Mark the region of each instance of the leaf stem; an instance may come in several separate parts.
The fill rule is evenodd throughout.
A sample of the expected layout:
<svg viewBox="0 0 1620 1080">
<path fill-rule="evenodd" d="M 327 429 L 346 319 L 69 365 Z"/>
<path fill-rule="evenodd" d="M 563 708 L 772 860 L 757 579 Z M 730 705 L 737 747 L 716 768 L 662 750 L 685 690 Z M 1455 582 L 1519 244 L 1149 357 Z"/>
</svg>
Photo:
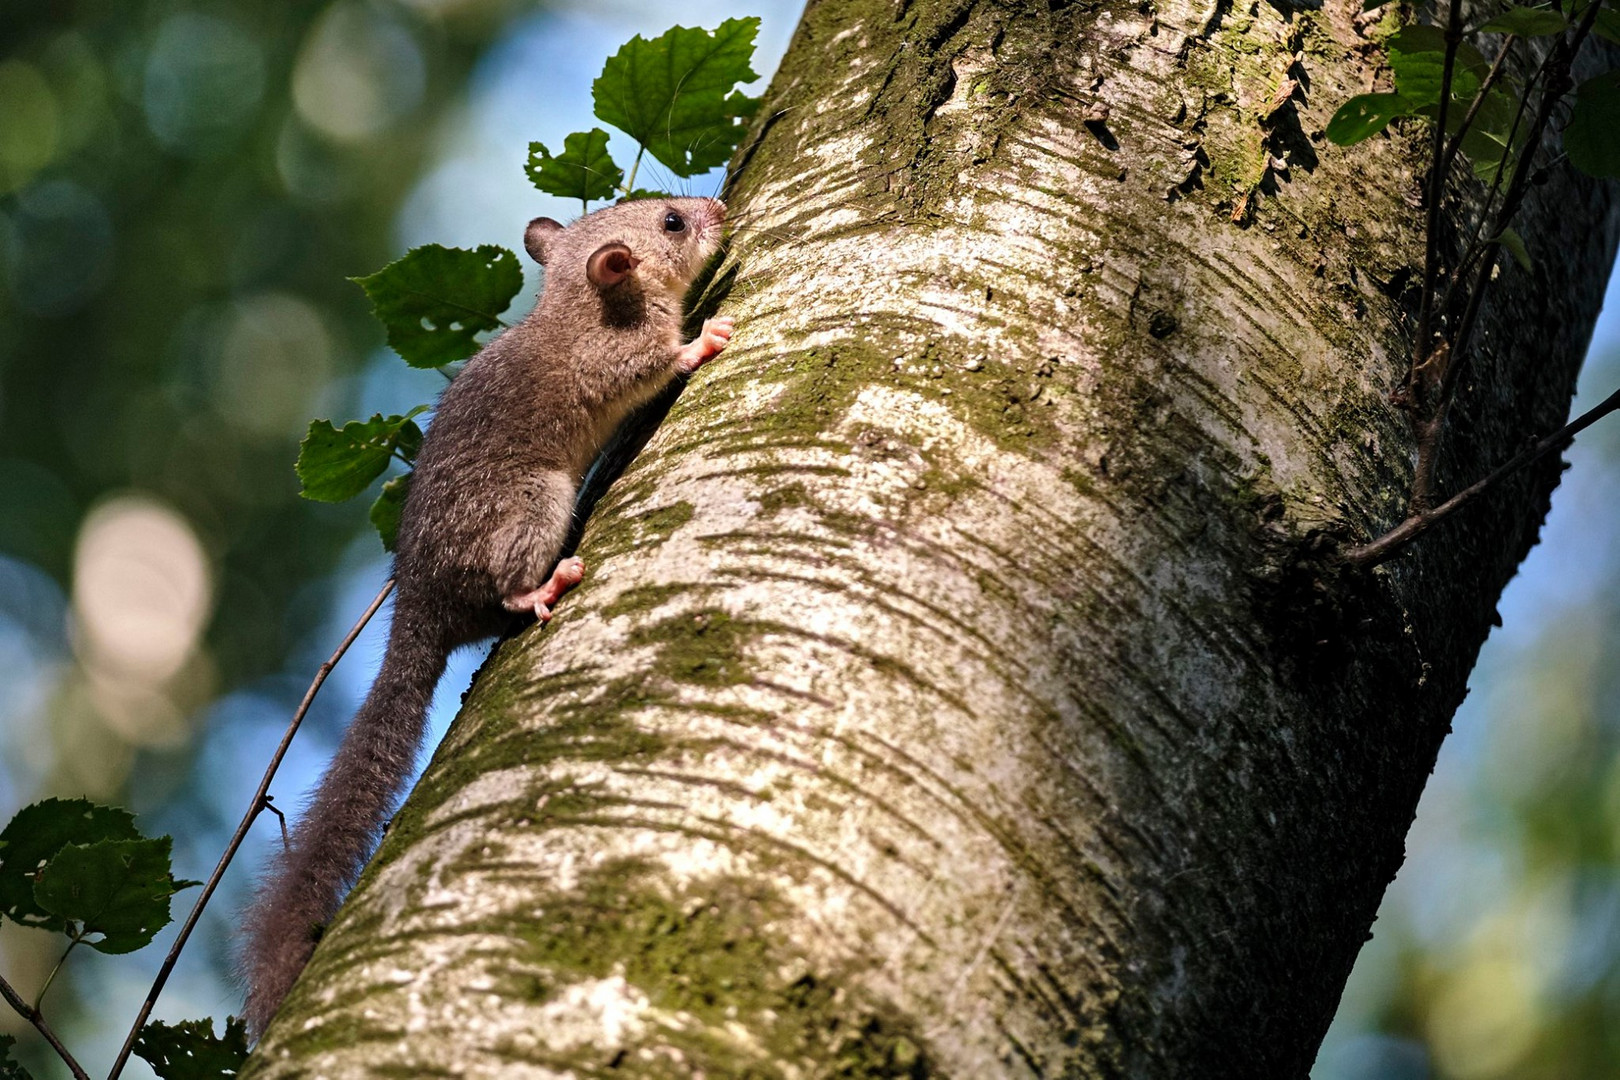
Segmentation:
<svg viewBox="0 0 1620 1080">
<path fill-rule="evenodd" d="M 635 190 L 634 185 L 646 147 L 642 143 L 638 148 L 637 154 L 628 177 L 623 188 L 626 197 Z"/>
<path fill-rule="evenodd" d="M 0 996 L 39 1032 L 66 1065 L 75 1080 L 90 1080 L 88 1075 L 59 1039 L 36 1007 L 30 1006 L 4 978 L 0 975 Z"/>
<path fill-rule="evenodd" d="M 1565 448 L 1578 433 L 1605 416 L 1620 409 L 1620 389 L 1597 406 L 1570 423 L 1521 452 L 1477 482 L 1435 507 L 1414 512 L 1394 528 L 1366 544 L 1351 548 L 1342 554 L 1346 561 L 1361 568 L 1369 568 L 1392 558 L 1419 536 L 1503 479 L 1550 453 Z"/>
<path fill-rule="evenodd" d="M 133 1049 L 136 1040 L 177 961 L 180 953 L 254 821 L 266 807 L 269 787 L 300 725 L 326 678 L 379 609 L 394 587 L 395 581 L 390 577 L 329 658 L 321 664 L 289 723 L 246 812 L 165 958 L 106 1080 L 117 1080 Z"/>
<path fill-rule="evenodd" d="M 41 1006 L 45 995 L 58 973 L 62 968 L 67 958 L 82 940 L 82 934 L 73 936 L 65 950 L 47 976 L 37 993 L 33 1005 L 34 1010 L 38 1012 Z"/>
</svg>

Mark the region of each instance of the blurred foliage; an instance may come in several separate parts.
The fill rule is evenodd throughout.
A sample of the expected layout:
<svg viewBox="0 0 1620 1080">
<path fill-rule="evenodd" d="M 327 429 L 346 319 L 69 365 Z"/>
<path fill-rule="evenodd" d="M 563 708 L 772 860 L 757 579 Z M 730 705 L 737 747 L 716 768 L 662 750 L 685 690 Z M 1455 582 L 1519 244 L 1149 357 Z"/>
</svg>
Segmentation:
<svg viewBox="0 0 1620 1080">
<path fill-rule="evenodd" d="M 75 533 L 88 506 L 105 493 L 130 487 L 150 492 L 181 511 L 201 536 L 214 565 L 218 599 L 205 642 L 223 688 L 275 669 L 300 628 L 284 619 L 293 590 L 330 566 L 364 520 L 299 500 L 291 464 L 315 398 L 334 375 L 356 371 L 382 340 L 361 293 L 344 278 L 388 262 L 396 211 L 425 164 L 441 119 L 481 48 L 519 6 L 514 0 L 383 2 L 310 0 L 56 0 L 8 6 L 0 36 L 0 506 L 0 552 L 34 563 L 67 586 Z"/>
<path fill-rule="evenodd" d="M 384 344 L 364 293 L 348 280 L 397 256 L 399 208 L 453 135 L 469 72 L 506 26 L 544 6 L 543 0 L 41 0 L 5 6 L 0 28 L 0 661 L 23 661 L 25 670 L 0 670 L 0 698 L 33 681 L 49 700 L 0 700 L 3 748 L 25 771 L 0 778 L 0 802 L 56 793 L 118 800 L 127 777 L 173 790 L 198 747 L 188 737 L 206 702 L 277 673 L 327 615 L 299 592 L 331 572 L 352 540 L 371 529 L 362 513 L 300 499 L 293 464 L 310 415 L 346 412 L 356 376 Z M 96 1001 L 79 1000 L 74 979 L 52 991 L 53 1018 L 71 1039 L 120 1027 L 92 973 Z M 54 958 L 48 934 L 25 930 L 0 941 L 8 976 L 37 984 Z M 21 1036 L 16 1050 L 42 1076 L 57 1075 L 32 1032 L 8 1016 L 0 1024 Z M 205 794 L 189 791 L 184 832 L 205 836 L 212 825 Z M 6 652 L 8 625 L 50 643 L 46 652 Z M 41 666 L 67 645 L 78 663 L 42 673 Z M 64 639 L 62 597 L 70 596 L 75 619 Z M 121 595 L 97 599 L 98 581 Z"/>
</svg>

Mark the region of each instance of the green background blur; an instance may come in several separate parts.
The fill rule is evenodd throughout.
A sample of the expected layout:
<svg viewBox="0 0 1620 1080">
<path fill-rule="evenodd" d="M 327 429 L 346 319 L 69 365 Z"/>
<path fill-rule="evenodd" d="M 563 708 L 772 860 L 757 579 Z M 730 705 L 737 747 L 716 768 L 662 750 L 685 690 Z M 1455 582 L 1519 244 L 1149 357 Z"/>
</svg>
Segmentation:
<svg viewBox="0 0 1620 1080">
<path fill-rule="evenodd" d="M 419 243 L 519 245 L 523 224 L 537 213 L 569 218 L 578 207 L 537 194 L 521 174 L 528 143 L 589 126 L 589 85 L 607 55 L 631 35 L 754 13 L 764 17 L 756 69 L 772 71 L 798 16 L 792 0 L 586 3 L 515 0 L 31 0 L 0 11 L 0 819 L 43 795 L 84 795 L 131 806 L 147 833 L 173 833 L 177 874 L 206 878 L 306 682 L 388 573 L 361 502 L 328 507 L 299 500 L 291 463 L 310 417 L 344 420 L 429 401 L 443 381 L 393 359 L 350 276 L 369 273 Z M 1491 641 L 1422 809 L 1408 864 L 1390 895 L 1314 1075 L 1318 1080 L 1620 1076 L 1620 775 L 1614 754 L 1620 610 L 1616 600 L 1620 426 L 1610 424 L 1577 446 L 1546 537 L 1501 605 L 1506 625 Z M 92 1074 L 105 1071 L 173 929 L 145 952 L 115 959 L 77 951 L 44 1006 Z M 157 1009 L 158 1018 L 222 1017 L 239 1004 L 229 962 L 231 918 L 276 831 L 266 816 L 230 874 Z M 330 681 L 275 787 L 286 807 L 310 784 L 376 669 L 380 628 L 373 627 Z M 29 995 L 55 961 L 61 938 L 0 926 L 0 972 Z M 1620 380 L 1613 331 L 1600 330 L 1586 396 Z M 457 656 L 433 717 L 437 737 L 481 655 Z M 24 1024 L 0 1013 L 39 1076 L 59 1076 Z M 703 195 L 718 189 L 714 175 L 673 185 Z"/>
</svg>

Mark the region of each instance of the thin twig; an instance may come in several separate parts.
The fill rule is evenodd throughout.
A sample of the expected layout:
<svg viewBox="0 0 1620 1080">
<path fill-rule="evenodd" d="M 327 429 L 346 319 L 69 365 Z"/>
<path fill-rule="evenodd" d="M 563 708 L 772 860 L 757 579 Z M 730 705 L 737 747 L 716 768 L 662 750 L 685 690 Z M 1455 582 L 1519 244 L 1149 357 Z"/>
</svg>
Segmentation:
<svg viewBox="0 0 1620 1080">
<path fill-rule="evenodd" d="M 1414 539 L 1500 481 L 1548 454 L 1565 448 L 1578 433 L 1608 414 L 1620 410 L 1620 391 L 1616 391 L 1598 405 L 1567 425 L 1521 452 L 1480 480 L 1433 508 L 1412 514 L 1398 526 L 1367 544 L 1346 550 L 1342 555 L 1347 562 L 1362 568 L 1374 566 L 1393 557 Z"/>
<path fill-rule="evenodd" d="M 1417 370 L 1429 359 L 1433 299 L 1438 268 L 1438 245 L 1440 205 L 1443 196 L 1445 172 L 1449 163 L 1445 158 L 1445 128 L 1457 53 L 1462 34 L 1461 0 L 1450 0 L 1445 37 L 1445 48 L 1440 95 L 1434 133 L 1425 230 L 1426 246 L 1417 334 L 1411 365 L 1414 380 Z"/>
<path fill-rule="evenodd" d="M 1453 338 L 1453 362 L 1443 374 L 1437 412 L 1443 413 L 1449 405 L 1462 369 L 1464 358 L 1500 248 L 1502 234 L 1516 214 L 1528 189 L 1535 150 L 1558 99 L 1563 95 L 1558 84 L 1568 82 L 1567 58 L 1559 70 L 1552 72 L 1528 135 L 1526 150 L 1516 164 L 1513 176 L 1492 224 L 1490 236 L 1484 241 L 1464 309 Z"/>
<path fill-rule="evenodd" d="M 58 1038 L 37 1008 L 30 1006 L 4 978 L 0 976 L 0 996 L 25 1019 L 29 1021 L 44 1038 L 67 1066 L 75 1080 L 89 1080 L 89 1076 Z"/>
<path fill-rule="evenodd" d="M 1498 80 L 1509 52 L 1516 41 L 1516 36 L 1510 34 L 1505 37 L 1497 57 L 1471 103 L 1458 128 L 1447 145 L 1440 160 L 1440 169 L 1442 176 L 1448 173 L 1466 134 L 1488 94 Z"/>
<path fill-rule="evenodd" d="M 1522 152 L 1491 228 L 1491 236 L 1484 242 L 1468 293 L 1464 312 L 1448 342 L 1448 349 L 1431 412 L 1418 424 L 1417 457 L 1407 520 L 1423 516 L 1433 501 L 1440 440 L 1460 376 L 1467 365 L 1470 341 L 1500 249 L 1500 237 L 1517 212 L 1529 187 L 1531 165 L 1555 106 L 1572 85 L 1569 69 L 1595 19 L 1596 5 L 1592 4 L 1570 40 L 1560 39 L 1543 65 L 1548 77 Z M 1425 291 L 1425 304 L 1431 299 Z"/>
<path fill-rule="evenodd" d="M 1470 275 L 1475 259 L 1481 255 L 1481 243 L 1485 236 L 1486 226 L 1491 222 L 1497 196 L 1500 191 L 1507 164 L 1532 93 L 1545 75 L 1552 56 L 1551 51 L 1530 77 L 1519 100 L 1505 143 L 1504 154 L 1494 174 L 1464 255 L 1453 272 L 1440 308 L 1443 314 L 1453 311 L 1453 300 L 1462 280 Z M 1527 145 L 1525 152 L 1533 154 L 1536 148 Z"/>
<path fill-rule="evenodd" d="M 284 850 L 290 850 L 290 840 L 287 825 L 286 815 L 273 803 L 273 796 L 266 794 L 263 803 L 262 810 L 272 813 L 278 820 Z"/>
<path fill-rule="evenodd" d="M 106 1080 L 117 1080 L 132 1051 L 136 1040 L 177 961 L 180 953 L 222 877 L 256 818 L 268 804 L 268 789 L 300 725 L 324 681 L 389 595 L 395 583 L 391 577 L 385 584 L 330 657 L 320 667 L 288 725 L 245 814 L 165 958 Z"/>
</svg>

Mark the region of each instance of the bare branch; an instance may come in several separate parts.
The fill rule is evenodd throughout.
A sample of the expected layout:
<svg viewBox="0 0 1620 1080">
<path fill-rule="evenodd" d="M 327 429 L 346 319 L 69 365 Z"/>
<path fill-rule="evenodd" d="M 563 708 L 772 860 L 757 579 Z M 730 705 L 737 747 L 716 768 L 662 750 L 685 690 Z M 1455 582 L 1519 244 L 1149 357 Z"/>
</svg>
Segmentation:
<svg viewBox="0 0 1620 1080">
<path fill-rule="evenodd" d="M 75 1080 L 89 1080 L 88 1075 L 59 1039 L 37 1008 L 29 1005 L 4 978 L 0 976 L 0 996 L 14 1009 L 34 1026 L 67 1066 Z"/>
<path fill-rule="evenodd" d="M 1445 175 L 1450 163 L 1445 151 L 1445 131 L 1456 57 L 1462 34 L 1461 0 L 1450 0 L 1445 33 L 1445 50 L 1437 118 L 1435 124 L 1426 213 L 1425 237 L 1426 241 L 1422 288 L 1416 338 L 1411 364 L 1414 372 L 1429 357 L 1433 302 L 1438 271 L 1439 210 L 1443 194 Z"/>
<path fill-rule="evenodd" d="M 1414 513 L 1390 531 L 1368 543 L 1343 551 L 1343 558 L 1353 565 L 1367 569 L 1389 560 L 1430 528 L 1451 515 L 1500 481 L 1547 455 L 1567 447 L 1575 435 L 1608 414 L 1620 409 L 1620 391 L 1616 391 L 1598 405 L 1567 425 L 1521 452 L 1480 480 L 1434 508 Z"/>
<path fill-rule="evenodd" d="M 136 1040 L 174 968 L 182 950 L 208 902 L 257 817 L 268 805 L 270 785 L 300 725 L 318 692 L 330 673 L 389 595 L 395 583 L 391 577 L 384 585 L 329 658 L 322 663 L 289 723 L 246 812 L 175 940 L 142 1004 L 141 1008 L 109 1073 L 107 1080 L 117 1080 L 132 1051 Z"/>
<path fill-rule="evenodd" d="M 1440 171 L 1442 178 L 1448 173 L 1466 135 L 1490 91 L 1499 80 L 1505 61 L 1517 39 L 1515 35 L 1507 35 L 1492 66 L 1471 103 L 1458 128 L 1447 145 L 1440 159 Z"/>
</svg>

